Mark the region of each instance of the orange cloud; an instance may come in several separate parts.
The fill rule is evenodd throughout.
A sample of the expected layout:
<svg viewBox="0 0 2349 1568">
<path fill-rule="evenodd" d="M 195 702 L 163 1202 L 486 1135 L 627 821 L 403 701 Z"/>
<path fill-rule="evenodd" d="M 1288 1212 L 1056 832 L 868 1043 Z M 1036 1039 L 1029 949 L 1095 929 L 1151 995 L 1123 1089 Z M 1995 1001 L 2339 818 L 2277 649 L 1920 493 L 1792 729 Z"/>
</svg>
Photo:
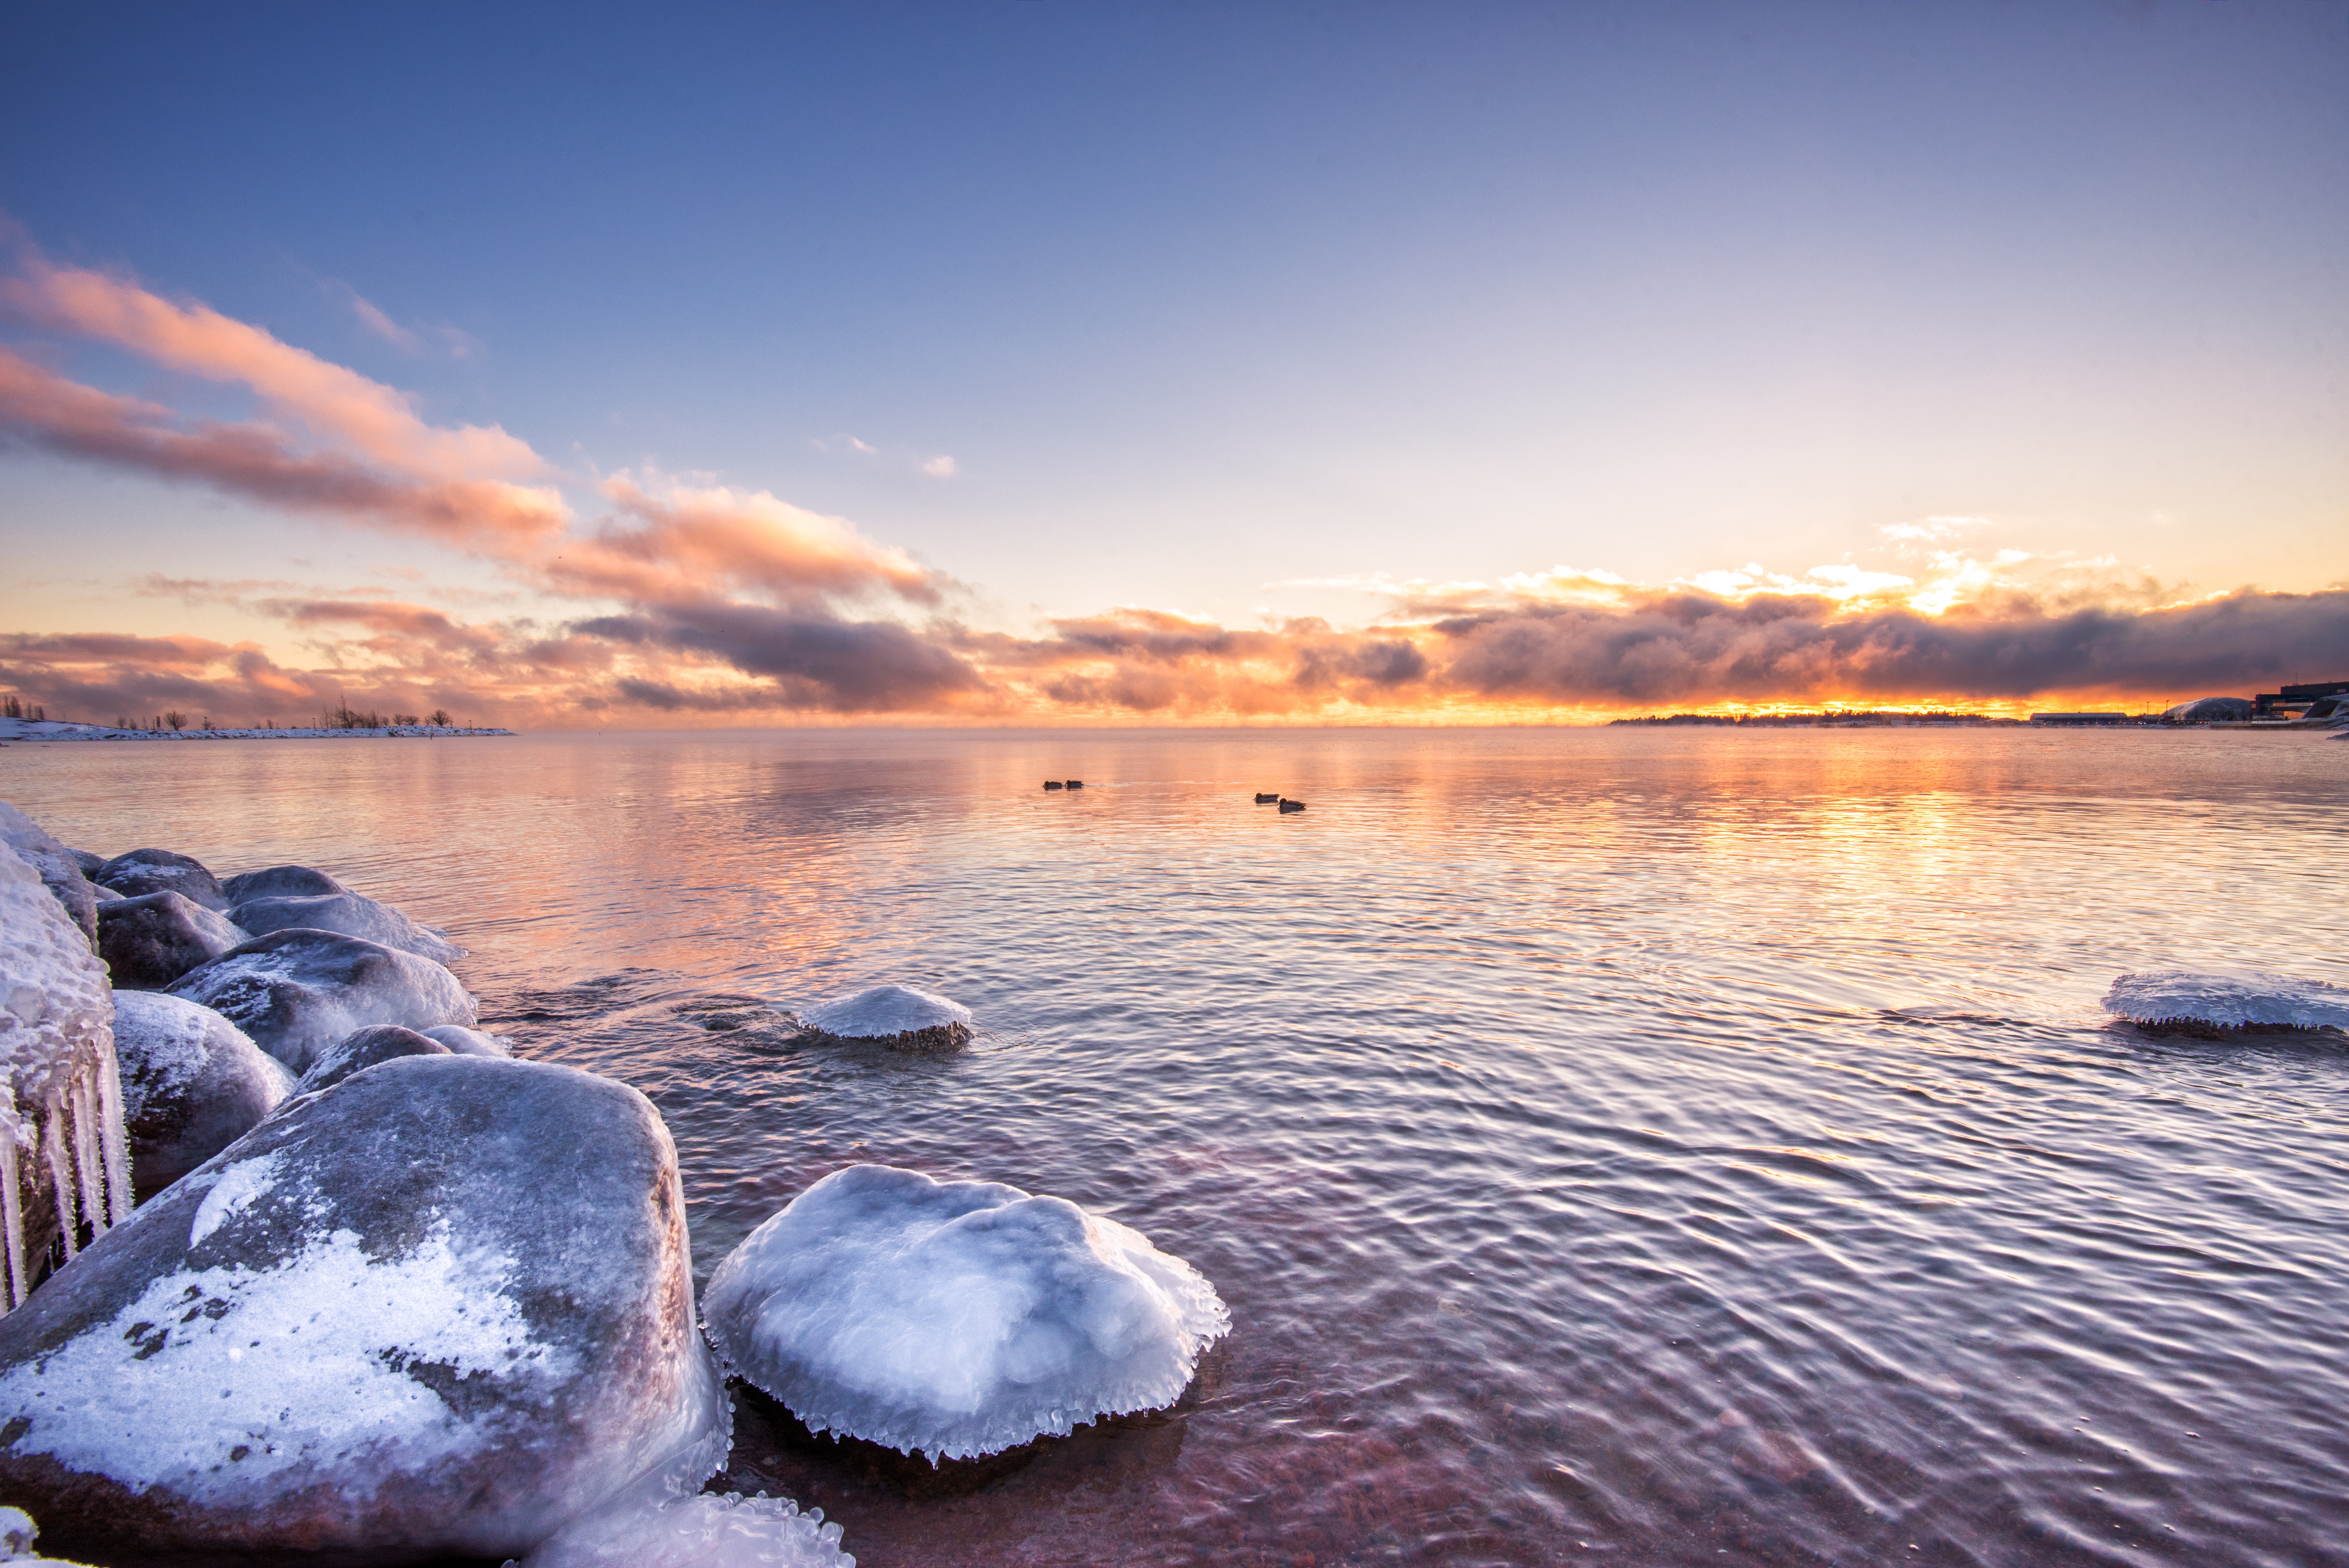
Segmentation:
<svg viewBox="0 0 2349 1568">
<path fill-rule="evenodd" d="M 757 590 L 793 601 L 823 595 L 854 596 L 876 590 L 927 604 L 941 597 L 937 578 L 901 550 L 867 541 L 844 521 L 804 511 L 761 491 L 741 495 L 730 489 L 673 486 L 654 496 L 624 473 L 607 481 L 603 489 L 629 522 L 610 524 L 585 539 L 574 539 L 543 567 L 547 579 L 568 593 L 665 604 L 699 601 L 720 588 Z"/>
<path fill-rule="evenodd" d="M 357 517 L 458 545 L 512 556 L 560 531 L 568 514 L 553 491 L 497 481 L 462 480 L 421 483 L 386 477 L 338 453 L 297 452 L 271 427 L 253 422 L 175 421 L 170 410 L 148 402 L 105 393 L 57 375 L 0 347 L 0 437 L 172 480 L 192 481 L 290 510 Z"/>
<path fill-rule="evenodd" d="M 435 428 L 419 419 L 409 396 L 283 342 L 265 331 L 198 304 L 173 304 L 127 280 L 84 269 L 54 267 L 36 253 L 27 253 L 23 276 L 0 280 L 0 307 L 36 326 L 109 342 L 177 371 L 250 388 L 270 409 L 319 434 L 344 440 L 380 465 L 411 479 L 440 482 L 541 476 L 548 467 L 528 444 L 496 427 Z"/>
</svg>

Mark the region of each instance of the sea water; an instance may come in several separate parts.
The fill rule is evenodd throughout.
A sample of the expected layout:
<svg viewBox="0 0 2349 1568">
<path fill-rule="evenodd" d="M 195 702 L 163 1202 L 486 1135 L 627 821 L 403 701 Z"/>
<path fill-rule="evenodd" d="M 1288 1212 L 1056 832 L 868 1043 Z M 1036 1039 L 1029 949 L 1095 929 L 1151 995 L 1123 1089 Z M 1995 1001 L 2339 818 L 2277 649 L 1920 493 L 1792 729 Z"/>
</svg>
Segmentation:
<svg viewBox="0 0 2349 1568">
<path fill-rule="evenodd" d="M 818 1437 L 746 1391 L 725 1490 L 781 1492 L 839 1522 L 864 1568 L 962 1563 L 2307 1563 L 2349 1561 L 2349 1040 L 2323 1032 L 2209 1037 L 2117 1023 L 2097 1002 L 2123 971 L 2221 967 L 2349 981 L 2337 844 L 2349 745 L 2242 732 L 1609 731 L 589 733 L 173 746 L 9 745 L 0 791 L 77 847 L 181 849 L 223 873 L 296 860 L 450 931 L 489 1027 L 528 1055 L 618 1075 L 655 1098 L 679 1144 L 700 1279 L 747 1233 L 826 1172 L 865 1160 L 1064 1197 L 1133 1228 L 1212 1280 L 1234 1320 L 1178 1405 L 960 1466 Z M 978 1037 L 948 1056 L 799 1042 L 786 1013 L 882 981 L 920 987 L 970 1007 Z M 1307 801 L 1302 814 L 1252 804 L 1257 790 Z"/>
</svg>

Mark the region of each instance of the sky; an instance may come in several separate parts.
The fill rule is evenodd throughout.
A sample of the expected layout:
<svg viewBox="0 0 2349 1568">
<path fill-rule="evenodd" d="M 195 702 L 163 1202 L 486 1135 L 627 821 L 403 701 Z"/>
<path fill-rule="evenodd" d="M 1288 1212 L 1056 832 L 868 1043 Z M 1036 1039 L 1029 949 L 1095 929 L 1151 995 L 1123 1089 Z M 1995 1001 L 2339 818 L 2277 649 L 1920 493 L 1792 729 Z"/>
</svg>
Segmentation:
<svg viewBox="0 0 2349 1568">
<path fill-rule="evenodd" d="M 2349 10 L 2337 4 L 1117 5 L 973 0 L 938 6 L 48 6 L 0 31 L 0 687 L 89 721 L 191 709 L 221 722 L 300 722 L 331 701 L 512 724 L 1547 722 L 1655 711 L 1822 706 L 2137 706 L 2349 675 Z"/>
</svg>

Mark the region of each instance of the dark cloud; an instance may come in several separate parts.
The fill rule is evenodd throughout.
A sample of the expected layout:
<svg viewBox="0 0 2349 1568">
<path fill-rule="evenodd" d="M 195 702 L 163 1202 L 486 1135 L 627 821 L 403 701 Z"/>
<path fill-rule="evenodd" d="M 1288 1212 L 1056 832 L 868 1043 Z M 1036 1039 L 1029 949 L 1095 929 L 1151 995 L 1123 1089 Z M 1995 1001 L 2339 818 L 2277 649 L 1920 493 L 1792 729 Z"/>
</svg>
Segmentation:
<svg viewBox="0 0 2349 1568">
<path fill-rule="evenodd" d="M 920 712 L 987 690 L 987 683 L 977 669 L 951 650 L 895 622 L 847 620 L 729 601 L 649 607 L 631 615 L 590 618 L 572 628 L 579 635 L 707 658 L 773 684 L 762 701 L 749 694 L 740 705 L 848 712 Z"/>
<path fill-rule="evenodd" d="M 2098 607 L 2058 614 L 1951 612 L 1938 618 L 1896 609 L 1839 617 L 1827 600 L 1768 595 L 1734 603 L 1695 594 L 1663 596 L 1618 607 L 1547 607 L 1498 610 L 1437 622 L 1443 686 L 1487 699 L 1599 703 L 1795 700 L 1820 697 L 2021 699 L 2052 691 L 2160 691 L 2244 689 L 2312 668 L 2349 670 L 2349 591 L 2297 595 L 2242 593 L 2189 607 L 2135 613 Z"/>
</svg>

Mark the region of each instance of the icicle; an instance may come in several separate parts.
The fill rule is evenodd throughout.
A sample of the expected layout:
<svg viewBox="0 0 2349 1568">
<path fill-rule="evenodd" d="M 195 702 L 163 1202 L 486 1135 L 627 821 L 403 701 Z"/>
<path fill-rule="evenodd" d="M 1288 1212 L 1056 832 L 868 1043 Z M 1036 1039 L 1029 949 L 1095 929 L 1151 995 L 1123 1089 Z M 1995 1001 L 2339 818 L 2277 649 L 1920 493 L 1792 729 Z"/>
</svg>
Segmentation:
<svg viewBox="0 0 2349 1568">
<path fill-rule="evenodd" d="M 135 1202 L 128 1146 L 118 1056 L 109 1033 L 97 1054 L 97 1084 L 100 1112 L 98 1130 L 105 1178 L 109 1225 L 120 1225 L 129 1219 Z"/>
<path fill-rule="evenodd" d="M 104 1197 L 104 1179 L 99 1162 L 97 1131 L 97 1094 L 94 1063 L 76 1069 L 69 1090 L 73 1116 L 73 1149 L 85 1215 L 91 1230 L 93 1241 L 107 1229 Z"/>
<path fill-rule="evenodd" d="M 67 1262 L 78 1254 L 78 1224 L 73 1173 L 66 1153 L 62 1127 L 65 1108 L 63 1092 L 54 1092 L 48 1101 L 42 1136 L 43 1149 L 56 1189 L 56 1206 Z"/>
<path fill-rule="evenodd" d="M 0 1080 L 0 1223 L 5 1223 L 6 1258 L 10 1308 L 22 1304 L 27 1293 L 17 1136 L 21 1124 L 16 1111 L 13 1087 Z"/>
</svg>

